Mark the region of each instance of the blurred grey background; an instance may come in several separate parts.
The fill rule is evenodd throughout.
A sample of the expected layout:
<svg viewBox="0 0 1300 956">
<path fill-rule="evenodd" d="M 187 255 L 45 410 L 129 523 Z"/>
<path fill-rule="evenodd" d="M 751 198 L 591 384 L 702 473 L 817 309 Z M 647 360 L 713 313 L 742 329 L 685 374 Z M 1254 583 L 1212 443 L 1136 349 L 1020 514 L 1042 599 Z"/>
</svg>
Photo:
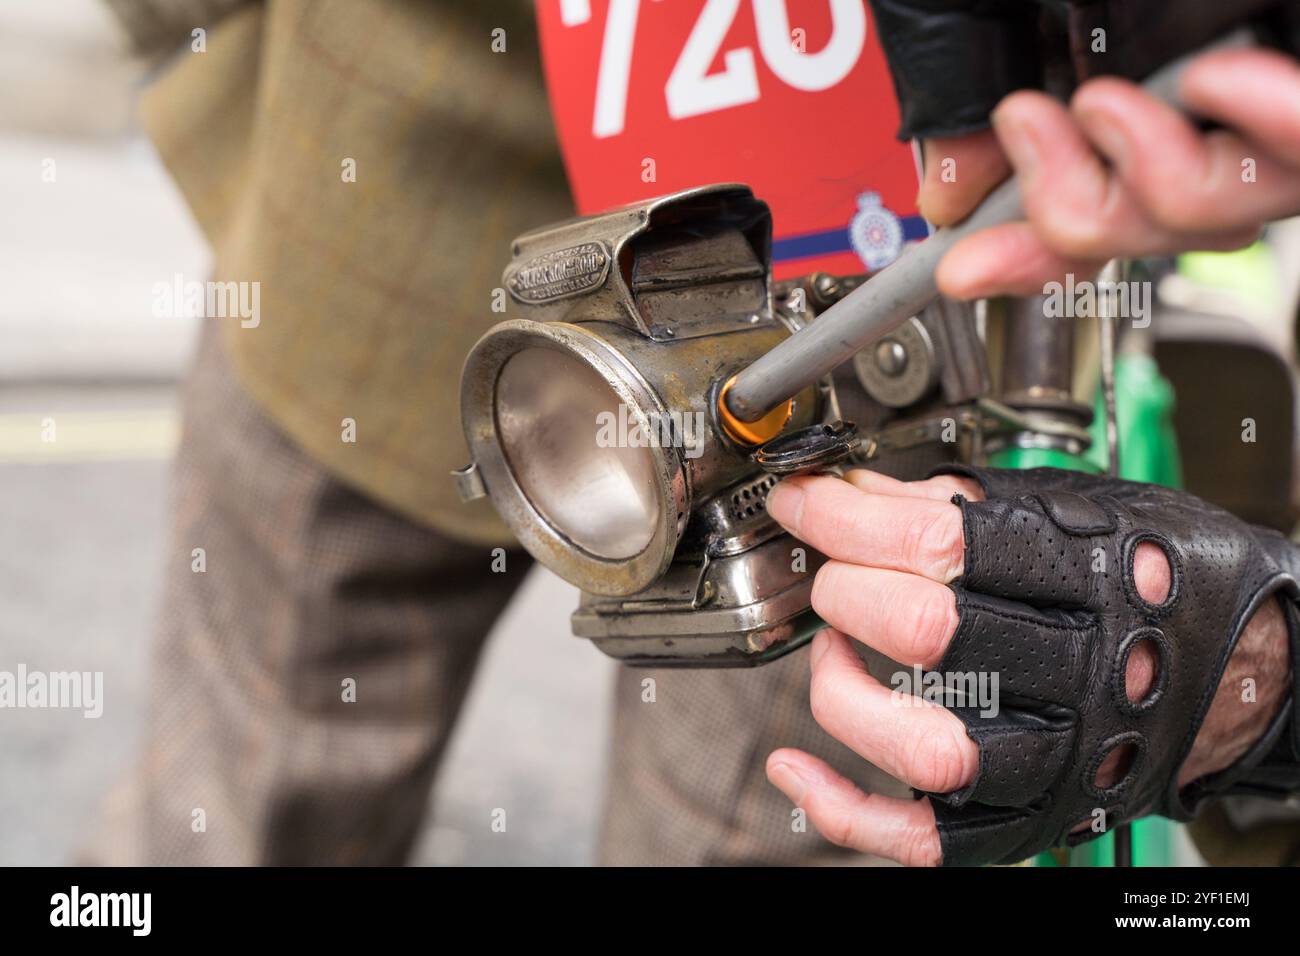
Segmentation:
<svg viewBox="0 0 1300 956">
<path fill-rule="evenodd" d="M 104 716 L 85 720 L 79 711 L 0 709 L 0 865 L 68 863 L 94 824 L 99 801 L 136 754 L 148 682 L 148 664 L 168 510 L 169 459 L 177 434 L 176 392 L 202 319 L 157 319 L 151 314 L 153 284 L 206 271 L 209 251 L 151 148 L 132 123 L 135 96 L 147 79 L 100 0 L 5 0 L 0 10 L 0 196 L 0 577 L 0 669 L 104 671 Z M 496 627 L 443 770 L 414 862 L 428 864 L 580 864 L 590 860 L 602 792 L 612 663 L 567 630 L 577 592 L 539 568 Z M 508 832 L 491 832 L 493 807 L 507 808 Z M 47 418 L 55 422 L 57 442 L 41 441 Z M 53 159 L 54 182 L 42 180 Z"/>
</svg>

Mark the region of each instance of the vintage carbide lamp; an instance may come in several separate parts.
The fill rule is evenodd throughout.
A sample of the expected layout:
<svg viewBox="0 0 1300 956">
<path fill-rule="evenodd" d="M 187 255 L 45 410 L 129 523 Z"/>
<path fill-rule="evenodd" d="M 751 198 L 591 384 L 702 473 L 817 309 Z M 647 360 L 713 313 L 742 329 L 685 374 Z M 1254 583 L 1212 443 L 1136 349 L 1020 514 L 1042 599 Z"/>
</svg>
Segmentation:
<svg viewBox="0 0 1300 956">
<path fill-rule="evenodd" d="M 895 454 L 931 449 L 930 461 L 954 456 L 959 446 L 941 441 L 935 426 L 987 385 L 987 375 L 942 358 L 975 335 L 969 314 L 930 310 L 861 361 L 848 364 L 745 420 L 727 411 L 726 393 L 736 376 L 860 282 L 820 275 L 774 287 L 770 280 L 771 219 L 768 208 L 743 185 L 701 187 L 528 233 L 517 240 L 503 282 L 522 316 L 498 324 L 482 337 L 465 361 L 461 390 L 462 422 L 473 461 L 455 474 L 465 499 L 486 495 L 533 557 L 584 592 L 572 620 L 574 632 L 626 662 L 664 666 L 746 666 L 774 659 L 805 641 L 818 623 L 809 606 L 812 579 L 823 558 L 783 532 L 765 513 L 765 495 L 782 474 L 831 469 L 851 458 L 878 466 Z M 867 443 L 842 419 L 851 415 L 874 430 Z"/>
</svg>

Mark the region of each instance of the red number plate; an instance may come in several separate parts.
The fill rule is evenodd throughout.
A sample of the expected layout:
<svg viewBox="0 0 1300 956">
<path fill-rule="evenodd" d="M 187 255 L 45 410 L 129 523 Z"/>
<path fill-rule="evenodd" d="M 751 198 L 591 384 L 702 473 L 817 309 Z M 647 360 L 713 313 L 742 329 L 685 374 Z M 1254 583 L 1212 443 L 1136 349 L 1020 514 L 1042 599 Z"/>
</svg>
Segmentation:
<svg viewBox="0 0 1300 956">
<path fill-rule="evenodd" d="M 912 149 L 893 138 L 899 121 L 891 83 L 865 0 L 537 0 L 546 82 L 578 211 L 588 213 L 701 184 L 729 181 L 748 183 L 774 213 L 777 278 L 818 270 L 847 273 L 877 270 L 892 261 L 904 241 L 923 238 L 927 231 L 914 206 L 918 183 Z"/>
</svg>

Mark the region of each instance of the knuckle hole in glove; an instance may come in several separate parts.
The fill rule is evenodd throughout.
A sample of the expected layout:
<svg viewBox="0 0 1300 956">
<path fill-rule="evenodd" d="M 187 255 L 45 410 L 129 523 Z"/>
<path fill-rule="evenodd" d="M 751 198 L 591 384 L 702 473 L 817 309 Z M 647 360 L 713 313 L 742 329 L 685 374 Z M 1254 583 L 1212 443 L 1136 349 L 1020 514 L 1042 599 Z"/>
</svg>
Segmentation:
<svg viewBox="0 0 1300 956">
<path fill-rule="evenodd" d="M 1153 605 L 1159 606 L 1165 603 L 1168 599 L 1172 581 L 1172 570 L 1168 559 L 1162 549 L 1151 541 L 1142 541 L 1137 544 L 1134 554 L 1134 578 L 1136 591 L 1142 599 Z"/>
<path fill-rule="evenodd" d="M 1122 743 L 1108 752 L 1099 765 L 1093 780 L 1095 789 L 1102 791 L 1111 789 L 1126 777 L 1130 771 L 1137 754 L 1137 745 L 1130 741 Z"/>
<path fill-rule="evenodd" d="M 1135 776 L 1144 752 L 1144 741 L 1140 734 L 1130 732 L 1115 736 L 1103 742 L 1088 767 L 1085 780 L 1087 789 L 1095 795 L 1107 797 L 1115 795 Z"/>
<path fill-rule="evenodd" d="M 1158 628 L 1142 628 L 1127 635 L 1118 647 L 1112 679 L 1112 687 L 1115 704 L 1124 713 L 1135 715 L 1150 710 L 1162 696 L 1167 682 L 1168 666 L 1168 643 L 1163 633 Z"/>
<path fill-rule="evenodd" d="M 1170 609 L 1178 598 L 1180 577 L 1180 563 L 1173 545 L 1167 538 L 1154 532 L 1138 532 L 1127 540 L 1124 551 L 1124 587 L 1132 603 L 1140 609 L 1152 614 L 1160 614 Z"/>
</svg>

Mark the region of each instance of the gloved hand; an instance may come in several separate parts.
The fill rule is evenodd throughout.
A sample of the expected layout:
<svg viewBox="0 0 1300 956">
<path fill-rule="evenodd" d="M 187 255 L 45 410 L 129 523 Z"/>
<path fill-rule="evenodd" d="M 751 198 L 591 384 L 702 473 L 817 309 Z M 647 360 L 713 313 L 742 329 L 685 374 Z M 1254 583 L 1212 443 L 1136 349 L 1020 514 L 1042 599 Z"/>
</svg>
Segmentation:
<svg viewBox="0 0 1300 956">
<path fill-rule="evenodd" d="M 847 782 L 806 755 L 780 750 L 769 759 L 769 776 L 804 805 L 815 823 L 863 849 L 918 862 L 936 862 L 915 848 L 929 845 L 945 865 L 1016 861 L 1055 845 L 1079 842 L 1126 820 L 1153 812 L 1185 820 L 1207 796 L 1244 792 L 1281 796 L 1300 789 L 1300 753 L 1285 651 L 1253 679 L 1272 684 L 1271 701 L 1243 704 L 1239 673 L 1220 685 L 1246 623 L 1277 594 L 1283 599 L 1293 660 L 1296 653 L 1297 550 L 1277 533 L 1253 527 L 1189 494 L 1161 487 L 1050 469 L 1005 471 L 953 466 L 931 482 L 904 483 L 863 472 L 850 473 L 860 490 L 826 477 L 785 482 L 769 496 L 769 510 L 787 528 L 834 559 L 819 573 L 812 603 L 825 618 L 906 665 L 917 664 L 947 675 L 998 675 L 996 708 L 950 700 L 948 709 L 900 710 L 848 664 L 844 647 L 824 642 L 814 653 L 814 713 L 829 732 L 931 797 L 911 806 L 846 791 Z M 1168 595 L 1158 602 L 1143 598 L 1134 574 L 1135 556 L 1153 545 L 1168 559 Z M 1197 756 L 1211 704 L 1225 713 L 1231 746 L 1220 741 Z M 965 752 L 951 746 L 950 715 L 957 715 L 968 737 Z M 1146 661 L 1146 680 L 1134 679 L 1136 657 Z M 948 583 L 952 611 L 935 588 Z"/>
<path fill-rule="evenodd" d="M 1237 767 L 1180 791 L 1177 774 L 1191 748 L 1243 625 L 1268 596 L 1296 583 L 1279 558 L 1291 563 L 1290 547 L 1275 533 L 1256 528 L 1186 493 L 1162 487 L 1050 469 L 1003 471 L 954 466 L 945 471 L 978 480 L 987 500 L 974 503 L 961 498 L 965 547 L 964 575 L 955 584 L 959 622 L 939 672 L 999 671 L 1005 708 L 990 721 L 968 706 L 953 708 L 981 749 L 976 779 L 955 793 L 941 795 L 936 815 L 946 863 L 1012 862 L 1060 841 L 1076 824 L 1090 824 L 1098 808 L 1114 821 L 1151 813 L 1188 820 L 1200 799 L 1249 779 L 1249 772 L 1286 731 L 1290 713 L 1284 713 Z M 1132 571 L 1136 547 L 1146 540 L 1162 549 L 1172 571 L 1166 601 L 1156 606 L 1138 595 Z M 1126 686 L 1129 654 L 1142 641 L 1155 653 L 1155 683 L 1139 700 L 1130 700 Z M 1119 779 L 1098 787 L 1098 773 L 1106 757 L 1121 747 L 1126 757 Z M 1090 826 L 1070 842 L 1095 835 Z"/>
</svg>

